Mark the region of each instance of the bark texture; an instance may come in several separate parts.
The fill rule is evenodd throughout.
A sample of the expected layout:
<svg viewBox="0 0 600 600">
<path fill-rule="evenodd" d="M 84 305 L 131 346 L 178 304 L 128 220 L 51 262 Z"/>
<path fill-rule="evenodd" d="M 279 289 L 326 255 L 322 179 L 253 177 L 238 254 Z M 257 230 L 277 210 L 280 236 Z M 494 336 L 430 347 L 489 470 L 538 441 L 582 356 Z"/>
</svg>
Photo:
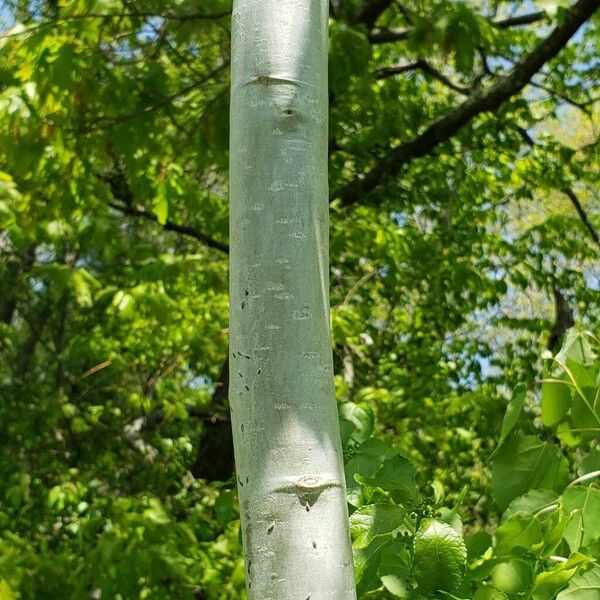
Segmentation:
<svg viewBox="0 0 600 600">
<path fill-rule="evenodd" d="M 230 399 L 245 556 L 248 596 L 252 600 L 352 600 L 355 596 L 338 417 L 334 395 L 332 357 L 329 330 L 328 267 L 327 122 L 327 0 L 235 0 L 233 8 L 230 183 Z"/>
</svg>

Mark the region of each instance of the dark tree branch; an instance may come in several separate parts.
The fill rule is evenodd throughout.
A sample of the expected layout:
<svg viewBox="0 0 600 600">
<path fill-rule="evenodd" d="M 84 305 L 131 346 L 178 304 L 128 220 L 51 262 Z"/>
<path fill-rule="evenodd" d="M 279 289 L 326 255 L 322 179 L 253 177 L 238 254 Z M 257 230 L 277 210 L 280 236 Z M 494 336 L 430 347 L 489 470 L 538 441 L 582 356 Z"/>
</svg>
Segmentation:
<svg viewBox="0 0 600 600">
<path fill-rule="evenodd" d="M 164 230 L 178 233 L 195 239 L 207 247 L 215 249 L 227 254 L 229 250 L 228 244 L 218 241 L 204 233 L 193 227 L 175 223 L 171 221 L 167 220 L 164 224 L 160 224 Z M 158 220 L 155 214 L 124 204 L 110 202 L 110 207 L 128 216 L 139 218 L 158 224 Z"/>
<path fill-rule="evenodd" d="M 29 245 L 25 249 L 22 255 L 16 255 L 15 258 L 9 258 L 7 266 L 6 280 L 8 284 L 0 300 L 0 323 L 11 324 L 19 301 L 19 295 L 21 288 L 19 285 L 19 279 L 24 273 L 28 273 L 31 269 L 34 263 L 35 257 L 35 245 Z"/>
<path fill-rule="evenodd" d="M 415 29 L 411 27 L 397 27 L 395 28 L 375 28 L 370 31 L 369 36 L 370 41 L 375 44 L 387 43 L 392 42 L 406 40 Z M 493 26 L 499 29 L 506 29 L 517 26 L 532 24 L 546 18 L 546 13 L 541 11 L 531 13 L 504 19 L 490 22 Z"/>
<path fill-rule="evenodd" d="M 329 3 L 329 9 L 330 13 L 335 19 L 339 19 L 340 17 L 340 11 L 341 7 L 340 4 L 340 0 L 330 0 Z"/>
<path fill-rule="evenodd" d="M 378 69 L 375 73 L 375 77 L 378 79 L 383 79 L 399 74 L 412 71 L 419 69 L 419 60 L 408 63 L 400 64 L 385 67 Z"/>
<path fill-rule="evenodd" d="M 145 116 L 152 112 L 170 105 L 176 100 L 185 96 L 213 78 L 228 67 L 230 63 L 226 62 L 206 74 L 198 80 L 194 81 L 177 91 L 167 96 L 160 98 L 152 104 L 143 107 L 132 112 L 118 115 L 96 116 L 93 122 L 74 128 L 78 133 L 98 130 L 109 129 L 114 126 L 120 124 Z"/>
<path fill-rule="evenodd" d="M 355 24 L 363 24 L 370 30 L 375 24 L 380 15 L 393 3 L 393 0 L 368 0 L 363 8 L 359 13 L 355 15 L 352 21 Z"/>
<path fill-rule="evenodd" d="M 561 190 L 569 199 L 574 207 L 581 221 L 598 247 L 600 248 L 600 236 L 591 222 L 578 197 L 572 188 L 567 186 Z M 525 128 L 518 125 L 513 125 L 513 127 L 527 144 L 532 147 L 539 146 L 536 142 L 530 135 Z"/>
<path fill-rule="evenodd" d="M 115 160 L 112 172 L 97 175 L 100 180 L 107 184 L 112 195 L 119 202 L 110 202 L 108 206 L 126 215 L 145 220 L 159 224 L 156 215 L 145 210 L 136 207 L 133 193 L 125 174 Z M 163 229 L 193 238 L 210 248 L 218 250 L 226 254 L 229 252 L 229 247 L 226 243 L 216 240 L 210 236 L 195 228 L 190 226 L 180 224 L 167 220 L 164 224 L 160 224 Z"/>
<path fill-rule="evenodd" d="M 428 74 L 439 81 L 447 87 L 463 95 L 469 95 L 473 92 L 473 88 L 455 83 L 434 67 L 427 61 L 423 59 L 419 59 L 413 62 L 389 66 L 381 69 L 375 72 L 376 79 L 382 80 L 396 75 L 410 71 L 419 70 Z"/>
<path fill-rule="evenodd" d="M 516 16 L 494 21 L 491 22 L 493 26 L 500 29 L 505 29 L 517 26 L 532 24 L 546 18 L 548 14 L 544 11 L 538 11 L 530 13 Z"/>
<path fill-rule="evenodd" d="M 479 54 L 482 66 L 483 75 L 487 75 L 495 77 L 496 75 L 492 70 L 490 66 L 488 61 L 488 57 L 484 48 L 480 46 L 477 49 L 478 54 Z"/>
<path fill-rule="evenodd" d="M 438 119 L 426 128 L 424 132 L 412 140 L 405 142 L 394 148 L 369 171 L 354 181 L 332 192 L 332 199 L 340 199 L 343 204 L 351 205 L 400 171 L 404 165 L 416 158 L 425 156 L 440 144 L 453 136 L 472 119 L 479 114 L 495 110 L 514 95 L 520 92 L 529 82 L 533 76 L 544 64 L 557 55 L 575 33 L 593 14 L 600 7 L 597 0 L 579 0 L 566 14 L 563 21 L 507 75 L 500 77 L 493 86 L 473 92 L 466 101 Z"/>
<path fill-rule="evenodd" d="M 555 321 L 552 328 L 548 342 L 547 347 L 550 351 L 554 352 L 558 348 L 565 333 L 569 328 L 573 327 L 575 323 L 572 309 L 555 283 L 552 288 L 555 302 Z"/>
<path fill-rule="evenodd" d="M 580 219 L 590 234 L 590 235 L 596 244 L 600 249 L 600 236 L 591 222 L 578 197 L 571 187 L 566 187 L 561 191 L 568 197 L 575 209 Z"/>
</svg>

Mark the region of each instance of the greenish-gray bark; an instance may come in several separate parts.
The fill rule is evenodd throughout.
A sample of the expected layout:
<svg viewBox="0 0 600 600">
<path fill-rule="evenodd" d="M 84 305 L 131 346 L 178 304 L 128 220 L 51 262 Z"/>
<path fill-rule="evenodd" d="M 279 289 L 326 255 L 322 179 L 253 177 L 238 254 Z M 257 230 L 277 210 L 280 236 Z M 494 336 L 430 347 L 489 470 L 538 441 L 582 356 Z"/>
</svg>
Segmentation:
<svg viewBox="0 0 600 600">
<path fill-rule="evenodd" d="M 329 326 L 328 274 L 327 107 L 327 0 L 236 0 L 233 8 L 230 189 L 230 398 L 249 599 L 260 600 L 352 600 L 355 595 L 338 419 L 333 386 L 333 370 Z"/>
</svg>

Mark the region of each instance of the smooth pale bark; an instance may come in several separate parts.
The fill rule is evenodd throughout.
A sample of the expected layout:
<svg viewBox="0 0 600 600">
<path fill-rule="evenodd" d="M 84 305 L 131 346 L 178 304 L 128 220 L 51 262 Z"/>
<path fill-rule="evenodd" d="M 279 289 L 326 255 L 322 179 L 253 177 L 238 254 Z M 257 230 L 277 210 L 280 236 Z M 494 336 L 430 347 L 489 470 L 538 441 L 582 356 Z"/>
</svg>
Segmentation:
<svg viewBox="0 0 600 600">
<path fill-rule="evenodd" d="M 337 409 L 335 405 L 329 323 L 328 272 L 327 114 L 327 0 L 235 0 L 233 9 L 230 174 L 230 398 L 249 599 L 258 600 L 353 600 L 355 593 Z"/>
</svg>

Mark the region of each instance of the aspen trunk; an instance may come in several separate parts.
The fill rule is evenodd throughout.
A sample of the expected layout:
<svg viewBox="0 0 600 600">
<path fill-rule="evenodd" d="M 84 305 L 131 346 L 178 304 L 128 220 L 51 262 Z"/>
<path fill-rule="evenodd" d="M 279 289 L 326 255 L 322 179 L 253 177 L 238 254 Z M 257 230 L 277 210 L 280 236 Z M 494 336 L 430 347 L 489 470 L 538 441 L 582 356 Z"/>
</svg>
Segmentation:
<svg viewBox="0 0 600 600">
<path fill-rule="evenodd" d="M 233 9 L 230 174 L 230 398 L 247 579 L 248 597 L 253 600 L 353 600 L 355 593 L 337 409 L 334 396 L 332 359 L 329 328 L 328 267 L 327 117 L 327 0 L 235 0 Z"/>
</svg>

